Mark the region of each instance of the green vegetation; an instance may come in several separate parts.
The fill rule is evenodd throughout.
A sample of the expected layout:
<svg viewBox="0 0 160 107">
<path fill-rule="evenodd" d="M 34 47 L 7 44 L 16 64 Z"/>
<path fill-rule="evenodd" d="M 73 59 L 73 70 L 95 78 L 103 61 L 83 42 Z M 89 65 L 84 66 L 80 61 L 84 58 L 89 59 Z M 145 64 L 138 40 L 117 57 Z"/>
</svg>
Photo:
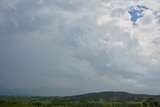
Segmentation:
<svg viewBox="0 0 160 107">
<path fill-rule="evenodd" d="M 153 96 L 145 95 L 131 94 L 123 92 L 103 92 L 99 93 L 93 93 L 75 96 L 61 97 L 22 97 L 4 96 L 0 96 L 0 107 L 160 107 L 160 103 L 159 102 L 160 96 Z"/>
</svg>

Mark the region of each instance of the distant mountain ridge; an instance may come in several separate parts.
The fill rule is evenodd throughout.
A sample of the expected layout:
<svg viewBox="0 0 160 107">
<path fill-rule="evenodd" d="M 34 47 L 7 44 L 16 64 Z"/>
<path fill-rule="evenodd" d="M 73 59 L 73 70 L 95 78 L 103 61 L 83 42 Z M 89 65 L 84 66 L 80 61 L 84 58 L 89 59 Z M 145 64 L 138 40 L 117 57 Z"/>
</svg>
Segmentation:
<svg viewBox="0 0 160 107">
<path fill-rule="evenodd" d="M 118 92 L 114 91 L 105 91 L 107 92 L 102 92 L 92 93 L 84 94 L 80 95 L 70 96 L 63 97 L 63 100 L 80 100 L 84 101 L 91 100 L 89 101 L 102 99 L 109 100 L 114 101 L 112 100 L 119 101 L 128 101 L 137 100 L 145 98 L 149 98 L 149 97 L 153 98 L 157 98 L 160 99 L 160 95 L 155 95 L 139 94 L 132 94 L 127 92 L 117 91 Z"/>
</svg>

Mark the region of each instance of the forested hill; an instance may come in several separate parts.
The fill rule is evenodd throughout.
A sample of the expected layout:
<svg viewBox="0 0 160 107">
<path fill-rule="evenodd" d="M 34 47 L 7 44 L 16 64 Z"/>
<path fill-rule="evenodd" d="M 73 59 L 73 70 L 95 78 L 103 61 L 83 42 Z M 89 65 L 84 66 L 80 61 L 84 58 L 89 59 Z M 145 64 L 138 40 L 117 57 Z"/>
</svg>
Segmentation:
<svg viewBox="0 0 160 107">
<path fill-rule="evenodd" d="M 12 107 L 14 104 L 14 107 L 152 107 L 154 106 L 149 106 L 154 104 L 155 105 L 154 107 L 160 107 L 157 105 L 160 105 L 160 97 L 158 94 L 157 96 L 153 95 L 137 94 L 133 94 L 125 92 L 118 92 L 108 91 L 110 92 L 105 92 L 91 93 L 79 95 L 62 97 L 47 97 L 29 96 L 24 97 L 22 96 L 0 96 L 0 107 Z"/>
<path fill-rule="evenodd" d="M 89 101 L 103 99 L 113 101 L 130 101 L 137 100 L 150 97 L 153 98 L 158 98 L 159 100 L 160 96 L 160 95 L 154 95 L 138 94 L 133 94 L 125 92 L 120 92 L 109 91 L 105 92 L 91 93 L 86 94 L 71 96 L 64 97 L 63 100 L 79 100 L 86 101 L 91 100 Z"/>
<path fill-rule="evenodd" d="M 16 101 L 14 100 L 23 101 L 27 101 L 31 102 L 36 100 L 39 101 L 39 100 L 46 101 L 52 101 L 61 103 L 62 102 L 74 102 L 72 101 L 77 102 L 77 101 L 80 102 L 97 102 L 102 101 L 107 102 L 105 101 L 114 102 L 130 102 L 134 101 L 138 102 L 140 101 L 144 101 L 148 98 L 152 98 L 157 100 L 160 101 L 160 95 L 155 95 L 139 94 L 133 94 L 125 92 L 121 92 L 107 91 L 108 92 L 103 92 L 91 93 L 79 95 L 70 96 L 62 97 L 55 96 L 51 97 L 29 96 L 27 97 L 23 96 L 25 97 L 19 96 L 0 96 L 0 101 L 13 101 L 11 100 Z"/>
</svg>

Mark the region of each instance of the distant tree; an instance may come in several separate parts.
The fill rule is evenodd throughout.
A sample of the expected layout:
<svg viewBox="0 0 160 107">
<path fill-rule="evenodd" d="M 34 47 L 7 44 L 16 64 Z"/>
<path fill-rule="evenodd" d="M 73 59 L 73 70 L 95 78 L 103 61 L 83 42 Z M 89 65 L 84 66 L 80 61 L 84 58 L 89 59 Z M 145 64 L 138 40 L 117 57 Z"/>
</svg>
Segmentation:
<svg viewBox="0 0 160 107">
<path fill-rule="evenodd" d="M 155 101 L 153 102 L 155 107 L 158 107 L 159 103 L 158 101 Z"/>
<path fill-rule="evenodd" d="M 147 102 L 143 102 L 143 106 L 146 107 L 147 107 Z"/>
<path fill-rule="evenodd" d="M 157 101 L 153 98 L 147 98 L 147 99 L 144 103 L 143 101 L 143 106 L 146 107 L 148 104 L 149 106 L 150 107 L 158 107 L 159 103 L 159 101 Z"/>
</svg>

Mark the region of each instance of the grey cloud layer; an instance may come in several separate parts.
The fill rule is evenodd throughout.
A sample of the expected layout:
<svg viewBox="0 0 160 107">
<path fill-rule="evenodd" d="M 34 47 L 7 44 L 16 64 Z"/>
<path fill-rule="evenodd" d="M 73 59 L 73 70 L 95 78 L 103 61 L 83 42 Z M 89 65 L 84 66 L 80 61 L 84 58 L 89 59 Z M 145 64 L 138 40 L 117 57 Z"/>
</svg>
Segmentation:
<svg viewBox="0 0 160 107">
<path fill-rule="evenodd" d="M 118 1 L 110 0 L 50 0 L 31 0 L 27 1 L 23 0 L 1 0 L 0 3 L 0 79 L 0 94 L 16 94 L 20 95 L 24 94 L 35 95 L 69 95 L 78 94 L 96 91 L 115 90 L 120 90 L 138 93 L 160 94 L 158 91 L 160 89 L 159 84 L 159 68 L 160 63 L 159 48 L 159 42 L 157 38 L 159 38 L 159 26 L 153 16 L 152 11 L 148 11 L 144 14 L 145 18 L 137 21 L 138 26 L 134 28 L 130 20 L 130 16 L 127 12 L 127 8 L 131 5 L 135 5 L 139 4 L 145 5 L 153 10 L 160 10 L 156 4 L 160 4 L 158 0 L 147 2 L 146 0 L 133 2 L 133 0 L 126 1 L 122 0 Z M 154 32 L 144 32 L 148 30 L 152 31 L 154 27 Z M 145 23 L 147 19 L 151 23 Z"/>
</svg>

